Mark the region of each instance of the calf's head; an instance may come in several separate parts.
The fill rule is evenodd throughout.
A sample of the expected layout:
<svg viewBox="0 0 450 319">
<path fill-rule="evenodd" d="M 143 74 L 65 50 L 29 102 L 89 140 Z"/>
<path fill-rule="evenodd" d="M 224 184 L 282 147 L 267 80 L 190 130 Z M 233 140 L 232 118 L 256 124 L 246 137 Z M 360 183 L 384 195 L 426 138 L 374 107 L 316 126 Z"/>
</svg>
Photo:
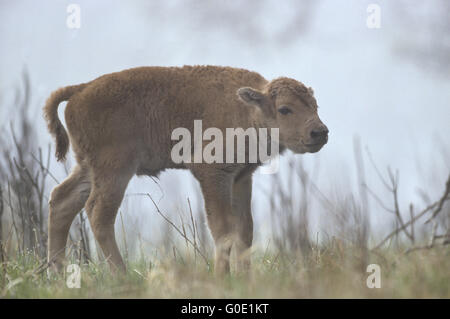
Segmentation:
<svg viewBox="0 0 450 319">
<path fill-rule="evenodd" d="M 296 153 L 304 153 L 308 152 L 313 153 L 318 151 L 328 142 L 328 128 L 323 124 L 318 115 L 318 106 L 312 89 L 293 79 L 287 78 L 278 78 L 268 83 L 262 91 L 249 87 L 245 87 L 238 89 L 237 93 L 240 99 L 247 104 L 259 108 L 258 116 L 261 123 L 267 127 L 279 128 L 279 143 Z"/>
</svg>

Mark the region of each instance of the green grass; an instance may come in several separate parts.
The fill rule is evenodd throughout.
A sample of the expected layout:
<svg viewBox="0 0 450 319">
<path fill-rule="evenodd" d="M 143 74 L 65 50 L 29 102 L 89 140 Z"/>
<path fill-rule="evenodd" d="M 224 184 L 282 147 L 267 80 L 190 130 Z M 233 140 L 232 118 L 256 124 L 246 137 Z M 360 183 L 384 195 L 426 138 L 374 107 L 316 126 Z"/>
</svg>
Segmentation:
<svg viewBox="0 0 450 319">
<path fill-rule="evenodd" d="M 55 276 L 49 279 L 46 271 L 37 274 L 36 270 L 42 262 L 31 253 L 15 256 L 2 264 L 0 275 L 0 297 L 5 298 L 450 298 L 450 247 L 444 246 L 426 250 L 419 250 L 407 254 L 391 249 L 369 254 L 368 261 L 364 262 L 351 248 L 330 248 L 312 251 L 309 256 L 273 254 L 254 252 L 252 257 L 253 267 L 250 276 L 235 274 L 220 279 L 215 277 L 212 270 L 201 260 L 195 261 L 191 258 L 155 257 L 151 259 L 128 262 L 127 274 L 119 276 L 113 275 L 105 263 L 81 265 L 81 289 L 67 288 L 65 275 Z M 366 270 L 367 263 L 375 263 L 381 266 L 381 288 L 369 289 L 366 284 L 367 275 Z"/>
</svg>

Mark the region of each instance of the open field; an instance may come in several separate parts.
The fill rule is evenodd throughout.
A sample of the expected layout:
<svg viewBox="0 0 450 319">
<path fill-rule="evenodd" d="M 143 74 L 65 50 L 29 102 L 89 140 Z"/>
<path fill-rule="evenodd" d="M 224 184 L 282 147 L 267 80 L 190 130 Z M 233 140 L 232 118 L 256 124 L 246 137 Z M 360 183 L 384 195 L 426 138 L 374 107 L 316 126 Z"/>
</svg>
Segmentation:
<svg viewBox="0 0 450 319">
<path fill-rule="evenodd" d="M 204 263 L 194 259 L 169 256 L 165 257 L 152 256 L 145 260 L 128 262 L 128 273 L 124 276 L 113 276 L 105 263 L 81 265 L 81 288 L 68 288 L 66 282 L 67 278 L 61 276 L 48 279 L 46 271 L 35 273 L 42 261 L 31 254 L 25 254 L 2 264 L 0 275 L 1 298 L 8 298 L 450 298 L 450 247 L 439 247 L 429 250 L 419 250 L 406 254 L 402 251 L 388 249 L 369 256 L 369 262 L 381 265 L 381 288 L 367 288 L 366 281 L 369 274 L 361 264 L 361 260 L 350 247 L 343 247 L 337 242 L 326 247 L 312 250 L 309 257 L 281 256 L 257 251 L 253 255 L 254 269 L 249 277 L 234 274 L 224 279 L 217 279 Z"/>
</svg>

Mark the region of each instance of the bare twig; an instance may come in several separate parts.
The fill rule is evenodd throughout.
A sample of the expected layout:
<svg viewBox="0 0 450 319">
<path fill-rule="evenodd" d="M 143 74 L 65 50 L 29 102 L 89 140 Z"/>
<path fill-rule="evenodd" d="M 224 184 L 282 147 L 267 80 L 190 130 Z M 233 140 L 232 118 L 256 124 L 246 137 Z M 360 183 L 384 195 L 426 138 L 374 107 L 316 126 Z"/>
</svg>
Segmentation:
<svg viewBox="0 0 450 319">
<path fill-rule="evenodd" d="M 189 196 L 187 199 L 189 208 L 190 218 L 192 226 L 191 229 L 192 234 L 195 247 L 196 245 L 197 247 L 196 230 L 196 226 L 192 211 L 191 202 L 190 204 Z M 197 253 L 195 249 L 194 251 L 194 261 L 196 261 L 197 257 Z"/>
<path fill-rule="evenodd" d="M 159 215 L 160 214 L 163 218 L 163 219 L 175 229 L 188 243 L 192 245 L 192 246 L 199 254 L 204 260 L 207 266 L 209 267 L 210 265 L 208 260 L 204 254 L 201 251 L 178 227 L 168 218 L 162 213 L 150 194 L 146 194 L 150 199 L 154 205 Z"/>
<path fill-rule="evenodd" d="M 450 191 L 450 175 L 446 183 L 446 188 L 444 194 L 444 196 L 442 196 L 438 204 L 438 206 L 434 211 L 432 214 L 432 215 L 426 222 L 425 220 L 425 224 L 427 224 L 437 216 L 442 209 L 443 205 L 445 201 L 450 199 L 449 197 Z"/>
<path fill-rule="evenodd" d="M 450 237 L 448 234 L 444 235 L 436 235 L 437 228 L 438 224 L 434 222 L 432 233 L 430 237 L 430 240 L 428 244 L 423 246 L 417 246 L 410 248 L 405 251 L 405 254 L 407 254 L 414 251 L 426 249 L 431 249 L 439 245 L 440 246 L 444 246 L 448 244 L 450 244 L 450 240 L 449 242 Z M 438 244 L 436 240 L 443 239 L 442 243 Z"/>
<path fill-rule="evenodd" d="M 450 175 L 446 184 L 446 188 L 441 198 L 436 202 L 428 206 L 419 213 L 409 220 L 408 222 L 397 228 L 386 236 L 381 242 L 372 249 L 373 250 L 379 249 L 384 243 L 410 225 L 415 222 L 430 211 L 434 210 L 432 216 L 436 216 L 442 209 L 444 202 L 450 199 L 449 197 L 450 189 Z"/>
</svg>

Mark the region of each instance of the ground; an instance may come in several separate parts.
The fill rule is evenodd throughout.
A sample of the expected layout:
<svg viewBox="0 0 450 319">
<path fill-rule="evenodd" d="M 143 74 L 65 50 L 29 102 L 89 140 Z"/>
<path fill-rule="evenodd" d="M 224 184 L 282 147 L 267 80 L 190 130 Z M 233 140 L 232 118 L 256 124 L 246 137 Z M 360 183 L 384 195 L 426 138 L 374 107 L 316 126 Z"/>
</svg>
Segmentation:
<svg viewBox="0 0 450 319">
<path fill-rule="evenodd" d="M 81 280 L 79 289 L 66 287 L 68 276 L 55 276 L 49 279 L 40 259 L 29 253 L 3 263 L 0 275 L 0 297 L 5 298 L 450 298 L 450 247 L 446 246 L 414 251 L 406 254 L 400 249 L 388 249 L 368 253 L 367 262 L 363 262 L 351 247 L 332 246 L 313 250 L 307 257 L 293 254 L 274 254 L 262 251 L 253 252 L 253 270 L 250 276 L 234 274 L 221 279 L 215 278 L 213 271 L 203 260 L 189 256 L 149 256 L 144 260 L 128 261 L 128 273 L 123 276 L 114 276 L 104 262 L 81 265 Z M 367 263 L 380 265 L 380 288 L 368 288 L 366 281 L 370 273 L 366 272 Z"/>
</svg>

